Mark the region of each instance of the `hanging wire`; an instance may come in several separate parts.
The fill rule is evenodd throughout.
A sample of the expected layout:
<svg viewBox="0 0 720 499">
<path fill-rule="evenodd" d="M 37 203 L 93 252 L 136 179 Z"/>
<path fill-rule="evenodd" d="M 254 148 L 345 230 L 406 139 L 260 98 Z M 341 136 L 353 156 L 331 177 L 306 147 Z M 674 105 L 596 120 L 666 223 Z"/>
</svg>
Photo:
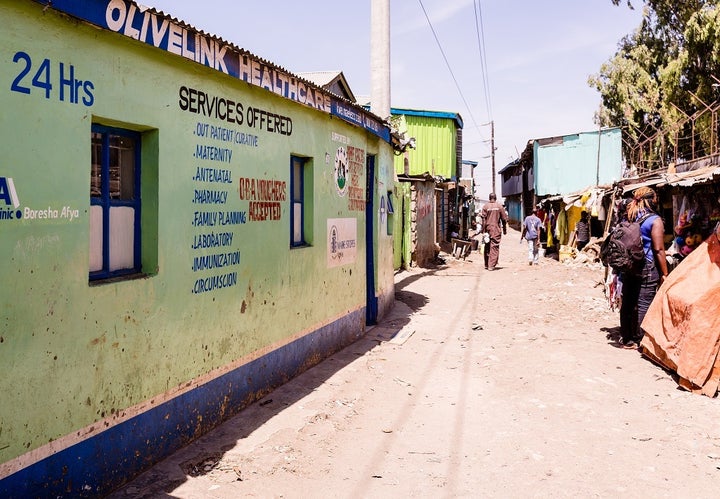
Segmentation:
<svg viewBox="0 0 720 499">
<path fill-rule="evenodd" d="M 474 4 L 475 22 L 479 54 L 486 108 L 488 115 L 488 121 L 493 121 L 490 93 L 489 79 L 487 65 L 486 46 L 484 34 L 484 27 L 482 15 L 481 0 L 474 0 Z"/>
<path fill-rule="evenodd" d="M 441 44 L 424 6 L 422 0 L 418 0 L 430 28 L 437 44 L 451 76 L 454 82 L 460 96 L 465 106 L 476 129 L 479 131 L 480 127 L 477 123 L 470 107 L 463 93 L 446 56 Z"/>
</svg>

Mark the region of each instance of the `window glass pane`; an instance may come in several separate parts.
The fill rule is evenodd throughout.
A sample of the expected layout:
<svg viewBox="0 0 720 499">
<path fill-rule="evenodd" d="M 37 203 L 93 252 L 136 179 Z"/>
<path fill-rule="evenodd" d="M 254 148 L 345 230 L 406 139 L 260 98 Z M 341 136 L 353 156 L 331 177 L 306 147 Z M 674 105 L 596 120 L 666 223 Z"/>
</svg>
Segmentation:
<svg viewBox="0 0 720 499">
<path fill-rule="evenodd" d="M 101 206 L 90 206 L 90 218 L 89 222 L 90 236 L 89 269 L 91 272 L 100 271 L 103 267 L 103 211 Z"/>
<path fill-rule="evenodd" d="M 109 259 L 109 270 L 112 271 L 124 269 L 132 269 L 134 265 L 134 217 L 135 209 L 128 207 L 110 207 L 109 233 L 110 238 Z"/>
<path fill-rule="evenodd" d="M 110 135 L 110 162 L 109 166 L 110 198 L 114 199 L 131 200 L 134 198 L 134 179 L 135 157 L 135 140 L 131 138 L 117 135 Z"/>
<path fill-rule="evenodd" d="M 295 202 L 293 205 L 293 243 L 298 244 L 303 243 L 302 222 L 302 203 Z"/>
<path fill-rule="evenodd" d="M 303 165 L 301 161 L 297 158 L 293 158 L 293 184 L 292 201 L 298 201 L 302 200 L 302 173 Z"/>
<path fill-rule="evenodd" d="M 91 176 L 90 191 L 91 197 L 97 197 L 101 196 L 102 190 L 102 137 L 100 133 L 93 132 L 91 139 Z"/>
</svg>

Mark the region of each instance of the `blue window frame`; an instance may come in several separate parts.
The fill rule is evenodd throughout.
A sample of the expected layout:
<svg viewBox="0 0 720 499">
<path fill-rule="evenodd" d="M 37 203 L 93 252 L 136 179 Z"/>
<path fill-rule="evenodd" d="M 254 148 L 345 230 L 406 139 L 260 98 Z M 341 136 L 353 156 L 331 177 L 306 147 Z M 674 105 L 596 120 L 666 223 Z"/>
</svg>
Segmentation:
<svg viewBox="0 0 720 499">
<path fill-rule="evenodd" d="M 290 243 L 291 247 L 297 247 L 307 245 L 305 229 L 305 173 L 306 159 L 295 156 L 291 156 L 290 194 Z"/>
<path fill-rule="evenodd" d="M 394 207 L 392 199 L 393 191 L 387 191 L 387 210 L 386 231 L 387 235 L 393 235 L 394 213 Z"/>
<path fill-rule="evenodd" d="M 141 210 L 140 187 L 141 137 L 139 133 L 128 130 L 97 125 L 93 125 L 91 136 L 92 160 L 90 182 L 90 246 L 89 277 L 91 281 L 139 273 L 141 269 L 141 235 L 140 218 Z"/>
</svg>

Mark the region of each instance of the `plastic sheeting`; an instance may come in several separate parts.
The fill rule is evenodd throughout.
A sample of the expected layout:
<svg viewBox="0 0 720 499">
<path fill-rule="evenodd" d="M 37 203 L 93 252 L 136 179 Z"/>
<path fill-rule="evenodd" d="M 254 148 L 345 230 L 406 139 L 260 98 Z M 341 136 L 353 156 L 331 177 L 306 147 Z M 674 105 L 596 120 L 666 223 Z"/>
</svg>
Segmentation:
<svg viewBox="0 0 720 499">
<path fill-rule="evenodd" d="M 681 387 L 713 397 L 717 393 L 720 382 L 720 360 L 718 356 L 720 349 L 720 242 L 714 232 L 710 237 L 688 256 L 673 270 L 659 290 L 650 306 L 642 324 L 645 334 L 642 342 L 643 354 L 670 370 L 675 371 L 680 378 L 679 383 Z"/>
</svg>

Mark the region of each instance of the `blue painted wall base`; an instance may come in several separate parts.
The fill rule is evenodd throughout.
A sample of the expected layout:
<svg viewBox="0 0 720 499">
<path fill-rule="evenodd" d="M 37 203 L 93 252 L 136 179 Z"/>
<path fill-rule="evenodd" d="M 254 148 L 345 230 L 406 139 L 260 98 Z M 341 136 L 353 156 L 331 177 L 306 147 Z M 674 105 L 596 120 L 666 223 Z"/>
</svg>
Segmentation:
<svg viewBox="0 0 720 499">
<path fill-rule="evenodd" d="M 360 338 L 364 334 L 365 308 L 351 313 L 340 319 L 287 345 L 162 404 L 17 472 L 0 481 L 0 498 L 54 497 L 103 497 L 153 465 L 217 426 L 274 389 Z"/>
</svg>

